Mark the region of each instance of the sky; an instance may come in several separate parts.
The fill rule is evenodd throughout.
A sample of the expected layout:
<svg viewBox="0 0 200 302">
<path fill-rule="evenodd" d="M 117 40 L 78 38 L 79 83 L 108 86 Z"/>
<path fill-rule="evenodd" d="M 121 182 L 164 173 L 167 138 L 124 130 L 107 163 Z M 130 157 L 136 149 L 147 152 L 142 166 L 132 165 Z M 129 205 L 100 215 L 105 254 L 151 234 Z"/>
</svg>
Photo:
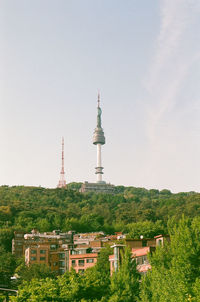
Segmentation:
<svg viewBox="0 0 200 302">
<path fill-rule="evenodd" d="M 95 182 L 96 148 L 92 143 L 93 132 L 96 125 L 97 105 L 97 95 L 99 90 L 101 96 L 102 124 L 107 142 L 102 148 L 102 157 L 105 181 L 117 185 L 162 189 L 168 189 L 173 192 L 188 191 L 200 191 L 200 91 L 199 87 L 200 71 L 200 0 L 123 0 L 0 0 L 0 185 L 15 185 L 38 186 L 53 188 L 57 186 L 61 168 L 61 141 L 63 136 L 65 140 L 65 169 L 67 182 Z"/>
</svg>

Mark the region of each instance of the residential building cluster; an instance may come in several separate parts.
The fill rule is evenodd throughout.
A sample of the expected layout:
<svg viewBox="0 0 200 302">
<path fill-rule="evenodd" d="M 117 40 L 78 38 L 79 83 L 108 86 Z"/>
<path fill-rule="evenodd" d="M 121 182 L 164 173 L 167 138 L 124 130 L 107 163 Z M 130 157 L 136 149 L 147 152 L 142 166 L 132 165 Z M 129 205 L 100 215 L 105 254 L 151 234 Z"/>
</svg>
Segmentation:
<svg viewBox="0 0 200 302">
<path fill-rule="evenodd" d="M 132 252 L 132 258 L 135 258 L 137 263 L 137 268 L 140 273 L 146 273 L 151 267 L 148 261 L 147 254 L 155 250 L 157 245 L 163 245 L 164 241 L 169 239 L 169 237 L 160 235 L 150 239 L 129 239 L 121 233 L 106 236 L 103 232 L 99 232 L 76 234 L 72 231 L 64 233 L 58 230 L 51 232 L 40 233 L 36 230 L 32 230 L 31 234 L 26 234 L 21 231 L 15 231 L 13 240 L 12 241 L 12 252 L 18 257 L 25 256 L 25 262 L 27 265 L 36 264 L 47 264 L 55 274 L 62 274 L 73 267 L 77 273 L 84 272 L 86 269 L 95 265 L 97 261 L 98 255 L 101 249 L 107 245 L 113 246 L 113 255 L 109 256 L 110 264 L 110 269 L 111 273 L 118 269 L 121 258 L 120 250 L 127 246 L 129 246 Z"/>
<path fill-rule="evenodd" d="M 129 246 L 131 250 L 132 259 L 136 259 L 137 269 L 140 274 L 146 274 L 149 269 L 151 269 L 151 266 L 148 259 L 147 255 L 150 253 L 150 254 L 155 251 L 156 247 L 161 245 L 162 247 L 165 242 L 170 240 L 169 236 L 168 235 L 162 236 L 164 235 L 158 235 L 153 238 L 147 239 L 125 239 L 125 244 L 120 244 L 116 243 L 112 246 L 113 250 L 113 255 L 109 255 L 110 267 L 111 276 L 113 272 L 118 270 L 121 261 L 121 257 L 122 253 L 120 252 L 125 246 Z"/>
</svg>

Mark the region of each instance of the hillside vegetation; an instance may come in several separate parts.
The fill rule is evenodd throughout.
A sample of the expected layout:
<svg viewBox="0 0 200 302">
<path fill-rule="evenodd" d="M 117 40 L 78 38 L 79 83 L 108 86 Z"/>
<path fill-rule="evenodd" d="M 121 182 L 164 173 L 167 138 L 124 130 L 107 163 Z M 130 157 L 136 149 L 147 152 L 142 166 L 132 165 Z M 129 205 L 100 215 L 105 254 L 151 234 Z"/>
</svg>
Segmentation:
<svg viewBox="0 0 200 302">
<path fill-rule="evenodd" d="M 127 187 L 120 186 L 116 187 L 118 193 L 115 195 L 90 193 L 84 194 L 78 192 L 81 183 L 70 183 L 67 189 L 49 189 L 38 187 L 12 186 L 14 187 L 0 186 L 0 243 L 8 252 L 11 248 L 11 239 L 13 235 L 13 230 L 18 229 L 22 229 L 26 232 L 30 232 L 32 228 L 37 228 L 41 232 L 57 229 L 64 231 L 74 230 L 80 232 L 104 231 L 106 233 L 113 233 L 117 231 L 122 231 L 132 237 L 138 238 L 141 234 L 146 237 L 151 237 L 160 233 L 167 233 L 167 220 L 173 216 L 175 221 L 179 220 L 183 214 L 188 217 L 192 218 L 200 215 L 200 194 L 194 192 L 173 194 L 168 190 L 159 191 L 154 189 L 148 190 L 143 188 Z"/>
<path fill-rule="evenodd" d="M 0 286 L 9 288 L 15 286 L 19 291 L 18 297 L 11 298 L 12 301 L 37 301 L 90 302 L 107 301 L 112 302 L 153 301 L 170 301 L 174 302 L 191 301 L 200 301 L 200 284 L 199 271 L 200 249 L 199 239 L 200 229 L 200 194 L 194 192 L 173 194 L 168 190 L 148 190 L 140 188 L 117 186 L 117 195 L 87 193 L 83 194 L 79 193 L 80 183 L 72 183 L 65 189 L 47 189 L 39 187 L 30 187 L 18 186 L 12 187 L 0 186 Z M 130 251 L 125 251 L 119 271 L 110 277 L 108 255 L 113 252 L 109 247 L 102 249 L 98 259 L 97 265 L 82 274 L 76 274 L 73 270 L 55 278 L 47 267 L 36 265 L 28 267 L 24 266 L 24 259 L 17 259 L 11 253 L 11 242 L 14 230 L 22 230 L 29 233 L 34 227 L 41 232 L 57 229 L 64 231 L 74 230 L 80 232 L 103 231 L 108 234 L 121 231 L 133 238 L 139 238 L 139 236 L 150 237 L 163 233 L 169 233 L 171 240 L 170 245 L 158 248 L 150 258 L 152 269 L 140 282 L 135 263 L 131 261 Z M 15 272 L 20 278 L 17 283 L 13 285 L 10 278 Z M 6 299 L 0 293 L 0 301 Z"/>
</svg>

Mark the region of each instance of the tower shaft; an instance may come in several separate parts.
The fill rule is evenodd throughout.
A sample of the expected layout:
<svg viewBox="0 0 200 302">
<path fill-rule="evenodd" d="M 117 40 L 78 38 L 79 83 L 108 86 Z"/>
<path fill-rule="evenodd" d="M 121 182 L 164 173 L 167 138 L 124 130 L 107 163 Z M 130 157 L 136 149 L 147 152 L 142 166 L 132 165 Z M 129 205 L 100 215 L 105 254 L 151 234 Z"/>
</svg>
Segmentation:
<svg viewBox="0 0 200 302">
<path fill-rule="evenodd" d="M 101 144 L 97 144 L 97 165 L 96 170 L 97 178 L 97 182 L 102 182 L 103 166 L 102 168 L 101 157 Z"/>
</svg>

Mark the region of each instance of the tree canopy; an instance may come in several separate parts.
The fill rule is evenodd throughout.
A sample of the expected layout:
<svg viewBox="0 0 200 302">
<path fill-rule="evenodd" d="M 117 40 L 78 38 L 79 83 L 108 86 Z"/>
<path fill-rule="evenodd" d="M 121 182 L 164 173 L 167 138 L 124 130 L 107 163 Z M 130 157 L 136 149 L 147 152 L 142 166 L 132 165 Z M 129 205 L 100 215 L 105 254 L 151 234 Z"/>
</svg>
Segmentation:
<svg viewBox="0 0 200 302">
<path fill-rule="evenodd" d="M 196 218 L 192 221 L 184 217 L 176 224 L 169 225 L 169 232 L 171 240 L 170 243 L 166 244 L 162 247 L 157 248 L 150 258 L 152 268 L 143 279 L 141 285 L 141 302 L 154 302 L 161 301 L 159 302 L 169 301 L 173 302 L 192 301 L 199 302 L 200 292 L 200 269 L 199 265 L 200 261 L 200 242 L 199 238 L 200 228 L 200 218 Z"/>
<path fill-rule="evenodd" d="M 21 277 L 21 283 L 18 297 L 13 297 L 13 301 L 78 301 L 82 302 L 113 301 L 130 301 L 129 295 L 134 302 L 139 295 L 142 302 L 183 301 L 200 301 L 200 271 L 199 267 L 200 259 L 200 194 L 193 192 L 172 194 L 169 190 L 160 190 L 118 186 L 115 195 L 88 193 L 84 194 L 77 192 L 81 184 L 72 183 L 66 188 L 47 189 L 39 187 L 32 187 L 16 186 L 12 187 L 0 186 L 0 279 L 1 283 L 9 286 L 11 277 L 15 270 Z M 135 268 L 135 264 L 130 261 L 130 254 L 126 252 L 119 272 L 110 277 L 108 256 L 111 252 L 109 248 L 102 249 L 96 266 L 86 271 L 83 275 L 77 274 L 73 270 L 58 277 L 53 276 L 47 267 L 36 266 L 27 268 L 23 264 L 18 262 L 11 253 L 11 244 L 14 230 L 22 230 L 29 233 L 34 227 L 41 232 L 57 229 L 64 231 L 73 230 L 77 232 L 103 231 L 108 234 L 120 231 L 126 233 L 129 238 L 138 238 L 142 235 L 150 238 L 160 234 L 169 234 L 172 242 L 156 249 L 150 259 L 152 270 L 143 278 L 139 289 L 138 276 Z M 182 218 L 183 213 L 187 218 Z"/>
<path fill-rule="evenodd" d="M 78 232 L 103 231 L 111 234 L 117 231 L 122 231 L 126 233 L 131 237 L 138 238 L 141 234 L 146 237 L 150 237 L 167 232 L 167 222 L 169 217 L 174 216 L 176 221 L 180 219 L 182 214 L 192 218 L 200 215 L 200 194 L 194 192 L 173 194 L 168 190 L 147 190 L 143 188 L 126 187 L 120 186 L 116 187 L 117 194 L 113 195 L 109 194 L 96 194 L 91 192 L 83 194 L 78 192 L 81 183 L 72 183 L 66 188 L 47 189 L 40 187 L 32 187 L 16 186 L 12 187 L 4 186 L 0 186 L 0 243 L 7 251 L 11 251 L 11 241 L 13 234 L 13 230 L 19 229 L 29 232 L 34 228 L 38 229 L 41 232 L 57 229 L 64 231 L 74 230 Z"/>
</svg>

